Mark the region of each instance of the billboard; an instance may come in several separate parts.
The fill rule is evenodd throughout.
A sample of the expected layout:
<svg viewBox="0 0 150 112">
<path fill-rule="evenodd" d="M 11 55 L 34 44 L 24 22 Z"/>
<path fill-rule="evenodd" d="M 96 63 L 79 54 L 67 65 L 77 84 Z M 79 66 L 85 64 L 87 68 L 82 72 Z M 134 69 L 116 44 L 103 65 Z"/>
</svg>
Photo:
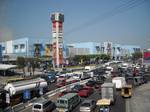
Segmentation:
<svg viewBox="0 0 150 112">
<path fill-rule="evenodd" d="M 147 51 L 143 53 L 143 61 L 146 65 L 146 63 L 150 64 L 150 51 Z"/>
<path fill-rule="evenodd" d="M 41 44 L 34 44 L 34 56 L 37 57 L 41 56 Z"/>
<path fill-rule="evenodd" d="M 45 55 L 47 56 L 51 56 L 52 54 L 52 44 L 47 44 L 45 48 Z"/>
</svg>

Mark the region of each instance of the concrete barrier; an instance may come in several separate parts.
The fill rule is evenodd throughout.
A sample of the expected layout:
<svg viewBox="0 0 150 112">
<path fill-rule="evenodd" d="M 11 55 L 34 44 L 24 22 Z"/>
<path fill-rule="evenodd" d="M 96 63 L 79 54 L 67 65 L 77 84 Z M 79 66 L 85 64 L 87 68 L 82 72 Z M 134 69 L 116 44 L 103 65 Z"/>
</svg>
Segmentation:
<svg viewBox="0 0 150 112">
<path fill-rule="evenodd" d="M 79 84 L 84 84 L 88 81 L 92 79 L 90 78 L 91 79 L 82 80 L 82 81 L 71 84 L 64 86 L 55 90 L 51 91 L 45 94 L 48 95 L 49 97 L 61 92 L 67 90 L 65 89 L 72 88 L 74 85 Z"/>
<path fill-rule="evenodd" d="M 52 96 L 56 94 L 66 90 L 66 89 L 71 88 L 75 85 L 78 84 L 84 84 L 88 81 L 92 79 L 91 78 L 89 79 L 83 80 L 75 83 L 64 86 L 60 88 L 58 88 L 43 95 L 44 98 L 47 98 Z M 15 111 L 13 112 L 18 112 L 22 111 L 26 108 L 30 106 L 32 106 L 33 102 L 39 99 L 40 98 L 35 98 L 29 101 L 29 102 L 24 104 L 22 103 L 15 106 L 12 108 L 15 108 Z"/>
<path fill-rule="evenodd" d="M 22 103 L 19 104 L 14 106 L 13 109 L 14 112 L 19 112 L 24 109 L 25 109 L 25 105 Z"/>
</svg>

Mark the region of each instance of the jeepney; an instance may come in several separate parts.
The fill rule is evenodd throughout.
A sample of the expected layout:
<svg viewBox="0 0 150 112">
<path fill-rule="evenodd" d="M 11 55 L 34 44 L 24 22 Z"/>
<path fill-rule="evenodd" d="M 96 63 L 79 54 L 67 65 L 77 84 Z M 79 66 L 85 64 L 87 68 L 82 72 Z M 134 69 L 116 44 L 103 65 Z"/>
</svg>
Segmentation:
<svg viewBox="0 0 150 112">
<path fill-rule="evenodd" d="M 110 112 L 110 108 L 111 100 L 109 99 L 102 99 L 98 100 L 96 104 L 98 108 L 97 107 L 97 112 Z"/>
</svg>

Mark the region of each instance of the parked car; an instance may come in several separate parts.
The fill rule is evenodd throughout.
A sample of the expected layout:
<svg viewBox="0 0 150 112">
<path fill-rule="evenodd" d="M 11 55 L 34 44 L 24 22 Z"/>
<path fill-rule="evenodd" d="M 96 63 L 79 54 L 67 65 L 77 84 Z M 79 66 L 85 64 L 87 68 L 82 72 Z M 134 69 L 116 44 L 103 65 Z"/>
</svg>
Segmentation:
<svg viewBox="0 0 150 112">
<path fill-rule="evenodd" d="M 90 100 L 84 100 L 80 107 L 80 112 L 93 112 L 95 110 L 96 106 L 96 102 L 94 100 L 88 99 Z"/>
<path fill-rule="evenodd" d="M 47 81 L 48 85 L 49 84 L 56 82 L 56 78 L 57 79 L 55 75 L 53 74 L 47 74 L 40 77 L 44 79 Z"/>
<path fill-rule="evenodd" d="M 62 92 L 59 94 L 59 97 L 63 96 L 69 93 L 77 93 L 77 91 L 67 90 Z"/>
<path fill-rule="evenodd" d="M 59 97 L 63 96 L 68 93 L 70 92 L 68 91 L 62 91 L 59 95 Z"/>
<path fill-rule="evenodd" d="M 77 85 L 76 85 L 70 90 L 78 92 L 85 86 L 79 84 Z"/>
<path fill-rule="evenodd" d="M 100 89 L 101 88 L 101 84 L 97 83 L 96 83 L 94 87 L 96 88 L 94 89 Z"/>
<path fill-rule="evenodd" d="M 40 101 L 33 103 L 32 108 L 32 112 L 46 112 L 53 111 L 56 107 L 55 103 L 54 103 L 51 101 L 44 98 L 43 97 Z"/>
<path fill-rule="evenodd" d="M 86 87 L 87 86 L 93 87 L 94 86 L 96 82 L 92 80 L 90 80 L 86 83 Z"/>
<path fill-rule="evenodd" d="M 80 97 L 87 97 L 93 93 L 94 91 L 92 87 L 85 87 L 81 89 L 78 93 Z"/>
</svg>

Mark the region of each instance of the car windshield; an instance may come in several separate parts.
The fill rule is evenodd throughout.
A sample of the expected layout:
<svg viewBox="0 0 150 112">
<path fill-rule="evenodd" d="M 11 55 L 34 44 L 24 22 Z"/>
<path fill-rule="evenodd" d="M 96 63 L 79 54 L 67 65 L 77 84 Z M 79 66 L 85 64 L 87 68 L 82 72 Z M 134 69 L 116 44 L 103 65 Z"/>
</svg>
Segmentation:
<svg viewBox="0 0 150 112">
<path fill-rule="evenodd" d="M 68 92 L 67 91 L 63 91 L 62 94 L 67 94 Z"/>
<path fill-rule="evenodd" d="M 41 105 L 34 105 L 34 108 L 37 109 L 41 109 Z"/>
<path fill-rule="evenodd" d="M 111 69 L 106 69 L 106 71 L 111 71 Z"/>
<path fill-rule="evenodd" d="M 88 83 L 93 83 L 93 81 L 88 81 Z"/>
<path fill-rule="evenodd" d="M 89 88 L 84 88 L 81 90 L 89 90 Z"/>
<path fill-rule="evenodd" d="M 52 78 L 52 76 L 50 75 L 48 75 L 48 78 Z"/>
<path fill-rule="evenodd" d="M 90 107 L 90 103 L 84 103 L 80 106 L 86 107 Z"/>
<path fill-rule="evenodd" d="M 58 103 L 63 104 L 67 104 L 67 101 L 63 100 L 59 100 Z"/>
<path fill-rule="evenodd" d="M 83 86 L 79 85 L 75 85 L 74 88 L 81 88 Z"/>
</svg>

